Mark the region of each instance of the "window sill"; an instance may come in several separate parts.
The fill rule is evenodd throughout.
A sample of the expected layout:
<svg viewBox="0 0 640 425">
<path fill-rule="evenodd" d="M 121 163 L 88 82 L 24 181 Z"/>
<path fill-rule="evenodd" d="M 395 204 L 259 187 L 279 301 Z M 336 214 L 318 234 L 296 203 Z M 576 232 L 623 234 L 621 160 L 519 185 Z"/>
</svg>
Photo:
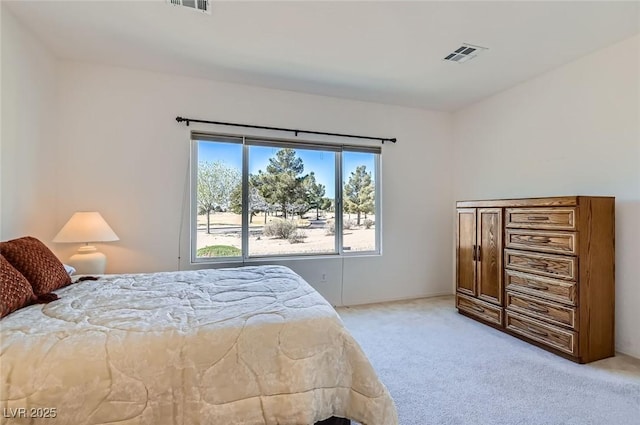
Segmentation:
<svg viewBox="0 0 640 425">
<path fill-rule="evenodd" d="M 242 258 L 219 258 L 195 261 L 191 260 L 189 264 L 193 266 L 204 265 L 230 265 L 234 266 L 243 265 L 249 265 L 270 262 L 299 261 L 312 260 L 331 260 L 368 257 L 381 257 L 382 253 L 370 251 L 372 252 L 364 252 L 341 254 L 310 255 L 306 256 L 295 255 L 287 256 L 276 256 L 254 257 L 244 259 Z"/>
</svg>

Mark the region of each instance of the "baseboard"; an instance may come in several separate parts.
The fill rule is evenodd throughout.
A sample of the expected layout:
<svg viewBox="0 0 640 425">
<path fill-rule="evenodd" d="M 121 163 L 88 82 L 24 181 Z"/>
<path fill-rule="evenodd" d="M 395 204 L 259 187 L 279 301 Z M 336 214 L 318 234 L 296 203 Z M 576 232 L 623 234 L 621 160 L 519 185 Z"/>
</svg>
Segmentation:
<svg viewBox="0 0 640 425">
<path fill-rule="evenodd" d="M 391 298 L 368 300 L 364 302 L 360 303 L 353 303 L 333 306 L 335 307 L 339 307 L 360 306 L 390 302 L 396 302 L 412 300 L 429 298 L 433 298 L 447 296 L 452 296 L 455 294 L 452 292 L 434 292 L 436 293 L 423 294 L 411 296 Z"/>
<path fill-rule="evenodd" d="M 616 355 L 621 354 L 623 355 L 634 359 L 640 361 L 640 357 L 634 354 L 630 354 L 623 351 L 619 351 L 616 347 L 615 352 Z"/>
</svg>

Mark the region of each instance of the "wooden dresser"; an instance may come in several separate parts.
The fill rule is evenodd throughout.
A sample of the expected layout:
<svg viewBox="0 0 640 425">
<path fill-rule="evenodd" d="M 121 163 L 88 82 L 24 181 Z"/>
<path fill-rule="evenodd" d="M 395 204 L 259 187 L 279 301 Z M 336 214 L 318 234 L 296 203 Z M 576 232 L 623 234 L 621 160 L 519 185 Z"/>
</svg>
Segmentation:
<svg viewBox="0 0 640 425">
<path fill-rule="evenodd" d="M 576 362 L 587 363 L 614 355 L 614 197 L 569 196 L 561 197 L 457 202 L 456 287 L 456 306 L 460 313 L 481 321 Z"/>
</svg>

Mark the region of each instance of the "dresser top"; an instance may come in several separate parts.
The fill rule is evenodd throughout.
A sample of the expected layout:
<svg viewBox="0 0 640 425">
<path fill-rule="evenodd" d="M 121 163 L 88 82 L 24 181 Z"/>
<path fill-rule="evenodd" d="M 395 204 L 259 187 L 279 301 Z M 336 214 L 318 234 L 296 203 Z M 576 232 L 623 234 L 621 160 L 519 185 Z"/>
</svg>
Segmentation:
<svg viewBox="0 0 640 425">
<path fill-rule="evenodd" d="M 589 196 L 564 196 L 560 197 L 551 197 L 529 198 L 480 200 L 458 201 L 456 203 L 457 208 L 473 207 L 546 207 L 579 206 L 582 201 L 593 199 L 609 199 L 614 200 L 614 197 Z"/>
</svg>

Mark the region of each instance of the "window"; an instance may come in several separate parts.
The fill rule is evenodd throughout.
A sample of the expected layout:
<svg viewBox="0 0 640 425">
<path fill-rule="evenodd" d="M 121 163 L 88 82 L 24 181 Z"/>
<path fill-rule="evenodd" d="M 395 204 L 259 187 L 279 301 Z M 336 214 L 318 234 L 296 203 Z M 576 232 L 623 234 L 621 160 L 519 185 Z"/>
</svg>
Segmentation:
<svg viewBox="0 0 640 425">
<path fill-rule="evenodd" d="M 227 257 L 238 257 L 242 255 L 242 245 L 243 227 L 241 218 L 242 192 L 242 158 L 243 152 L 242 139 L 216 138 L 206 141 L 197 142 L 195 185 L 194 189 L 196 201 L 193 207 L 195 214 L 196 249 L 195 258 Z"/>
<path fill-rule="evenodd" d="M 192 262 L 270 257 L 380 253 L 379 171 L 380 148 L 356 147 L 223 136 L 193 133 L 192 141 Z"/>
<path fill-rule="evenodd" d="M 377 246 L 375 229 L 376 219 L 376 172 L 377 154 L 345 151 L 343 155 L 343 250 L 352 252 L 365 251 L 375 251 Z"/>
</svg>

